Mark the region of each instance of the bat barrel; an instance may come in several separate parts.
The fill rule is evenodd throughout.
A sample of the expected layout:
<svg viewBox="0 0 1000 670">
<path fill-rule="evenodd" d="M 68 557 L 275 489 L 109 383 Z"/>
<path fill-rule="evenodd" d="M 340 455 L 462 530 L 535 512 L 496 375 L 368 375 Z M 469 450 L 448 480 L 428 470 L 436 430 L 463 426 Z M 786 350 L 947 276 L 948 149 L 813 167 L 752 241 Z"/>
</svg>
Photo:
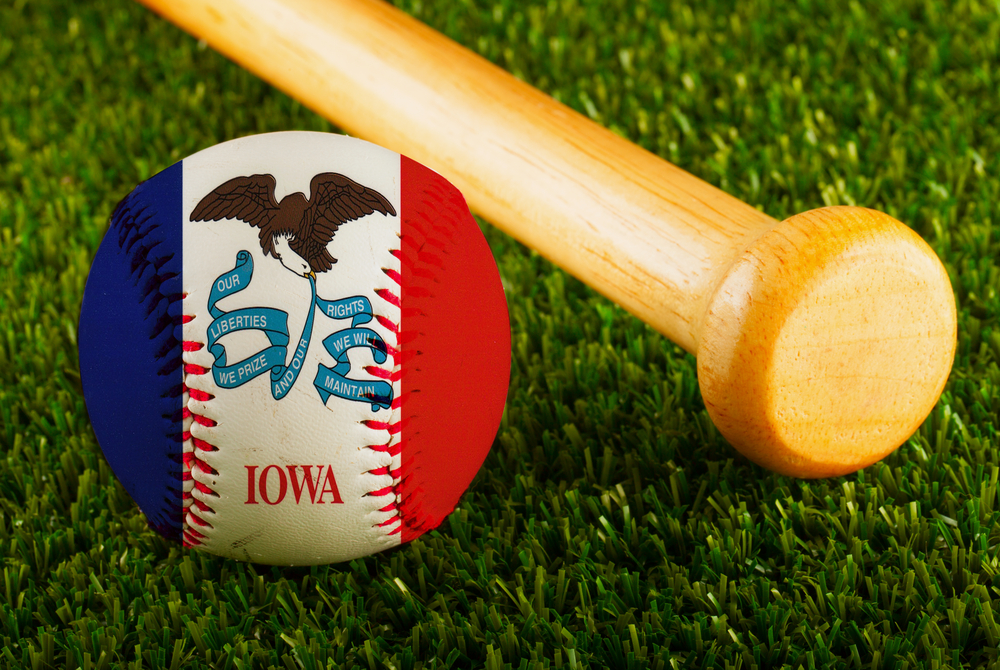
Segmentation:
<svg viewBox="0 0 1000 670">
<path fill-rule="evenodd" d="M 939 260 L 921 239 L 891 217 L 856 208 L 829 208 L 779 222 L 605 129 L 387 4 L 370 0 L 140 0 L 159 13 L 350 132 L 427 164 L 458 186 L 476 212 L 635 314 L 698 358 L 699 377 L 708 410 L 724 435 L 749 458 L 789 475 L 820 476 L 849 472 L 880 458 L 904 441 L 926 416 L 943 388 L 954 355 L 956 323 L 952 289 Z"/>
<path fill-rule="evenodd" d="M 954 358 L 957 334 L 955 301 L 948 275 L 932 249 L 908 227 L 881 212 L 855 207 L 831 207 L 798 214 L 767 231 L 736 259 L 712 299 L 703 324 L 698 359 L 699 384 L 709 413 L 721 433 L 745 456 L 776 471 L 800 477 L 823 477 L 847 474 L 878 461 L 902 444 L 926 418 L 943 390 Z"/>
</svg>

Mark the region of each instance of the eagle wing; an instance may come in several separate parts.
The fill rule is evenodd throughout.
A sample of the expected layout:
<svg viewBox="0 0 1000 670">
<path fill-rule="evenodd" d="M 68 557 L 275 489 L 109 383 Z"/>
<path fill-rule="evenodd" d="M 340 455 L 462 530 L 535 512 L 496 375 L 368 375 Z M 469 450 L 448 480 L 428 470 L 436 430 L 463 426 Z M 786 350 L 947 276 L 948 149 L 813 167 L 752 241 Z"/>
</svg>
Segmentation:
<svg viewBox="0 0 1000 670">
<path fill-rule="evenodd" d="M 329 270 L 336 261 L 326 248 L 342 224 L 376 212 L 396 217 L 396 212 L 390 202 L 379 192 L 356 182 L 341 174 L 328 172 L 318 174 L 311 180 L 309 206 L 303 221 L 303 225 L 295 239 L 290 242 L 290 247 L 305 258 L 318 273 Z"/>
<path fill-rule="evenodd" d="M 236 177 L 220 185 L 200 201 L 190 216 L 190 221 L 216 221 L 229 218 L 241 220 L 251 225 L 262 229 L 260 235 L 263 240 L 279 210 L 279 206 L 275 199 L 275 178 L 269 174 L 258 174 L 247 177 Z"/>
</svg>

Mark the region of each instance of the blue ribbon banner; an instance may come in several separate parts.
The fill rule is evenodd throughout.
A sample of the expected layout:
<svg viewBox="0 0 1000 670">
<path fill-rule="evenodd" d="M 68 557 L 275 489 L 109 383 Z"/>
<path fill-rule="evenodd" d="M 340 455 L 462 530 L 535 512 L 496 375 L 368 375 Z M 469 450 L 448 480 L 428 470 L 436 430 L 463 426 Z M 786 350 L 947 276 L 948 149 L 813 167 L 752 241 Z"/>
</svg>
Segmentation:
<svg viewBox="0 0 1000 670">
<path fill-rule="evenodd" d="M 329 335 L 322 343 L 337 363 L 331 368 L 320 364 L 313 383 L 324 405 L 331 395 L 354 401 L 371 403 L 373 411 L 391 406 L 393 392 L 390 383 L 377 380 L 358 380 L 347 378 L 352 368 L 346 352 L 362 346 L 370 349 L 375 362 L 381 364 L 387 359 L 387 348 L 381 337 L 373 331 L 359 326 L 372 321 L 373 311 L 369 300 L 362 295 L 331 301 L 316 296 L 315 278 L 310 277 L 311 305 L 299 342 L 289 363 L 285 364 L 289 340 L 286 311 L 265 307 L 249 307 L 226 312 L 217 307 L 217 302 L 246 288 L 252 279 L 253 261 L 248 251 L 239 251 L 234 269 L 219 275 L 213 284 L 208 303 L 208 309 L 214 320 L 208 329 L 208 347 L 215 359 L 212 370 L 216 384 L 221 388 L 235 388 L 270 370 L 272 396 L 277 400 L 282 399 L 294 385 L 303 366 L 311 338 L 316 308 L 325 316 L 336 320 L 351 319 L 351 326 Z M 236 363 L 228 364 L 224 345 L 218 341 L 227 334 L 247 330 L 259 330 L 267 336 L 270 346 Z"/>
</svg>

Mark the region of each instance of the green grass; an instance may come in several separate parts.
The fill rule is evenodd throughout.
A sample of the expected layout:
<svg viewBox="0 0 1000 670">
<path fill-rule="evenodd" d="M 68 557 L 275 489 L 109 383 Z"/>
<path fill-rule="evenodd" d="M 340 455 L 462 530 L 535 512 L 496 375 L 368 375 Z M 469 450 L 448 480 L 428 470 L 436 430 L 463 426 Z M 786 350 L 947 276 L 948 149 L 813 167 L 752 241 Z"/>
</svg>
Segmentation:
<svg viewBox="0 0 1000 670">
<path fill-rule="evenodd" d="M 924 426 L 896 453 L 859 474 L 804 482 L 775 475 L 746 462 L 714 431 L 701 402 L 692 357 L 500 232 L 486 228 L 508 290 L 513 330 L 513 375 L 507 410 L 494 448 L 468 494 L 440 529 L 398 550 L 345 565 L 290 570 L 247 565 L 173 547 L 149 529 L 103 460 L 87 419 L 77 369 L 76 326 L 86 274 L 114 204 L 139 181 L 205 146 L 248 133 L 331 126 L 137 5 L 121 0 L 6 0 L 0 7 L 0 541 L 0 666 L 36 668 L 779 668 L 1000 667 L 1000 500 L 998 496 L 1000 389 L 1000 2 L 773 2 L 404 0 L 403 8 L 593 118 L 777 218 L 825 204 L 857 204 L 879 208 L 907 222 L 935 248 L 952 276 L 960 310 L 959 354 L 945 393 Z"/>
</svg>

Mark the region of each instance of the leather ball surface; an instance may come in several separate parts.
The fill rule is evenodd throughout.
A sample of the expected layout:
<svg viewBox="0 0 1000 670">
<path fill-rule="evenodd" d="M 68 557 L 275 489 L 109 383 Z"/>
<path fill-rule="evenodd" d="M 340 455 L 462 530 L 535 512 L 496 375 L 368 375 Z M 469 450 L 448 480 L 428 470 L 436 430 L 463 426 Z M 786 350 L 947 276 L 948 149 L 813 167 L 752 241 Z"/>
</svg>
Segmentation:
<svg viewBox="0 0 1000 670">
<path fill-rule="evenodd" d="M 451 512 L 483 462 L 499 427 L 510 374 L 510 330 L 506 303 L 494 258 L 460 193 L 441 176 L 403 156 L 359 140 L 326 133 L 286 132 L 240 138 L 199 152 L 141 183 L 115 210 L 86 284 L 78 336 L 82 382 L 92 425 L 111 467 L 156 530 L 168 537 L 221 556 L 267 564 L 304 565 L 346 561 L 400 545 L 437 526 Z"/>
</svg>

